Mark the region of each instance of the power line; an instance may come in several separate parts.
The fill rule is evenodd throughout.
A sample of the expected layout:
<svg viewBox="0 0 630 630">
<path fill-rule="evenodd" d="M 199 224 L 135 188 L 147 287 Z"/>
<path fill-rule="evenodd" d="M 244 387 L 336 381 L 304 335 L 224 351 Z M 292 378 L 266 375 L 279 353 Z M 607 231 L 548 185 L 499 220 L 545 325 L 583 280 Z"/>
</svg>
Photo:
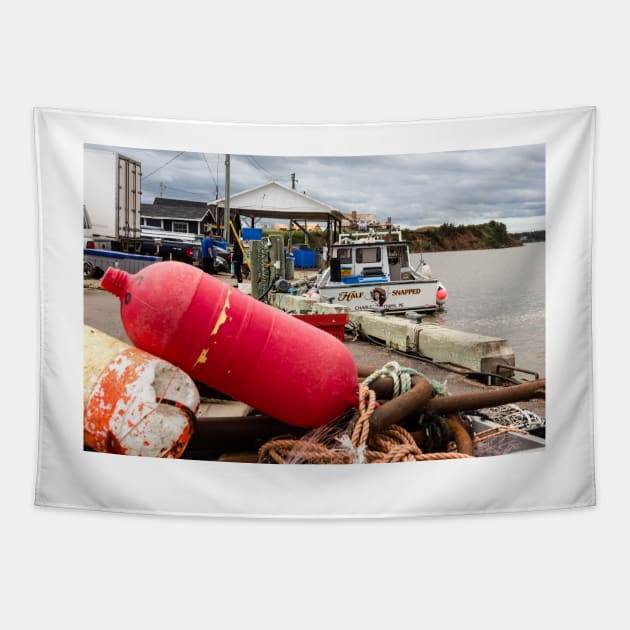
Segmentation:
<svg viewBox="0 0 630 630">
<path fill-rule="evenodd" d="M 248 159 L 253 166 L 265 174 L 271 179 L 276 181 L 283 178 L 276 176 L 272 174 L 261 165 L 257 162 L 253 156 L 247 156 L 246 154 L 245 158 Z"/>
<path fill-rule="evenodd" d="M 219 163 L 220 159 L 219 154 L 217 154 L 216 173 L 216 180 L 218 183 L 219 175 Z M 217 187 L 217 199 L 219 194 L 218 189 L 218 184 Z"/>
<path fill-rule="evenodd" d="M 164 190 L 175 191 L 186 194 L 190 195 L 199 196 L 203 197 L 207 199 L 210 198 L 211 194 L 207 192 L 195 192 L 187 190 L 181 189 L 165 184 L 160 184 L 160 196 L 164 196 L 163 195 Z M 150 194 L 158 194 L 151 187 L 147 187 L 146 192 Z"/>
<path fill-rule="evenodd" d="M 218 191 L 218 186 L 217 179 L 215 179 L 214 175 L 210 167 L 207 159 L 205 153 L 202 153 L 203 158 L 206 163 L 207 167 L 215 185 L 215 190 Z"/>
<path fill-rule="evenodd" d="M 205 197 L 207 198 L 211 195 L 207 192 L 195 192 L 187 190 L 177 188 L 170 186 L 166 186 L 167 190 L 172 190 L 183 193 L 192 195 Z"/>
<path fill-rule="evenodd" d="M 146 176 L 142 176 L 144 181 L 166 166 L 184 153 L 186 152 L 182 151 L 181 151 L 174 156 L 165 163 L 147 175 Z"/>
</svg>

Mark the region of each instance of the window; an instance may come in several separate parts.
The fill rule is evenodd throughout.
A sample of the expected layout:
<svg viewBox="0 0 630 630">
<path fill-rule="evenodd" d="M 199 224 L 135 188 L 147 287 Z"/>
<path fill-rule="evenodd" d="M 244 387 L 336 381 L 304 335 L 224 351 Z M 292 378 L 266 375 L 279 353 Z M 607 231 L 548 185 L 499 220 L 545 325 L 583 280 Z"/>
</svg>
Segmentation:
<svg viewBox="0 0 630 630">
<path fill-rule="evenodd" d="M 142 218 L 142 225 L 148 227 L 162 228 L 162 220 L 160 219 L 143 218 L 145 217 Z"/>
<path fill-rule="evenodd" d="M 356 254 L 356 259 L 357 263 L 377 263 L 381 261 L 381 247 L 371 247 L 369 248 L 361 248 L 357 249 Z"/>
<path fill-rule="evenodd" d="M 341 264 L 352 264 L 352 248 L 338 248 L 336 257 L 339 259 Z"/>
<path fill-rule="evenodd" d="M 188 223 L 184 222 L 173 221 L 172 226 L 172 230 L 173 232 L 184 233 L 188 233 Z"/>
<path fill-rule="evenodd" d="M 402 264 L 406 266 L 408 263 L 406 255 L 406 248 L 399 246 L 389 246 L 387 250 L 388 252 L 388 264 L 393 265 Z"/>
</svg>

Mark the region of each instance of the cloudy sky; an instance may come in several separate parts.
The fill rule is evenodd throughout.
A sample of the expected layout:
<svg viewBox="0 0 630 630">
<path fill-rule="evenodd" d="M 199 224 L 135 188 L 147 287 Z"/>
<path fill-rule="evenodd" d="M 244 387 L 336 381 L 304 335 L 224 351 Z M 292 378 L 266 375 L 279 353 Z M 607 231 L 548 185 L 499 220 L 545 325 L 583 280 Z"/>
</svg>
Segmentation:
<svg viewBox="0 0 630 630">
<path fill-rule="evenodd" d="M 343 212 L 373 213 L 384 222 L 390 215 L 394 224 L 411 227 L 448 223 L 461 224 L 482 223 L 493 219 L 505 223 L 511 232 L 545 229 L 545 149 L 544 144 L 496 149 L 393 156 L 345 157 L 276 157 L 231 155 L 230 191 L 234 194 L 272 180 L 291 186 L 291 174 L 296 173 L 296 189 Z M 225 180 L 224 155 L 109 147 L 98 147 L 117 151 L 142 163 L 143 203 L 151 203 L 156 195 L 207 202 L 224 196 Z"/>
</svg>

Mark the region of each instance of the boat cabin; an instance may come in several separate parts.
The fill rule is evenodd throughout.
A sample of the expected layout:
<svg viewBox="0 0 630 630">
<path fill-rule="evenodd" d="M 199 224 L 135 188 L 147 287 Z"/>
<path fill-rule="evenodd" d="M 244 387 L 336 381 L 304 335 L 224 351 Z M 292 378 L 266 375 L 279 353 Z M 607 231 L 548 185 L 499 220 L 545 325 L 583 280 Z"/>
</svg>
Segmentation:
<svg viewBox="0 0 630 630">
<path fill-rule="evenodd" d="M 330 267 L 330 281 L 351 284 L 366 282 L 392 282 L 408 280 L 412 280 L 414 276 L 409 264 L 408 246 L 407 242 L 395 242 L 375 241 L 353 242 L 349 241 L 333 245 L 331 254 Z"/>
<path fill-rule="evenodd" d="M 439 281 L 432 278 L 429 266 L 421 260 L 422 267 L 419 272 L 410 266 L 408 242 L 400 240 L 392 242 L 369 237 L 356 240 L 344 239 L 332 246 L 329 266 L 322 273 L 316 285 L 322 301 L 345 306 L 351 311 L 401 312 L 405 311 L 428 312 L 436 310 L 446 300 L 446 291 Z"/>
</svg>

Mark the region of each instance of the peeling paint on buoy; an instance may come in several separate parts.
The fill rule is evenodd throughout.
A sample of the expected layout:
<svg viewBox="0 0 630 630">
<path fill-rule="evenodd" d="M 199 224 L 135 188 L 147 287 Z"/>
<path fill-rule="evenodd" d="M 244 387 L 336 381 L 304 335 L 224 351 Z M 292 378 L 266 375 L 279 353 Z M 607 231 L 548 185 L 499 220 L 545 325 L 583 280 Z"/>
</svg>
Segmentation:
<svg viewBox="0 0 630 630">
<path fill-rule="evenodd" d="M 150 457 L 180 457 L 192 436 L 194 418 L 200 403 L 198 390 L 190 377 L 179 368 L 146 352 L 117 340 L 96 329 L 84 326 L 84 441 L 86 446 L 96 451 Z"/>
</svg>

